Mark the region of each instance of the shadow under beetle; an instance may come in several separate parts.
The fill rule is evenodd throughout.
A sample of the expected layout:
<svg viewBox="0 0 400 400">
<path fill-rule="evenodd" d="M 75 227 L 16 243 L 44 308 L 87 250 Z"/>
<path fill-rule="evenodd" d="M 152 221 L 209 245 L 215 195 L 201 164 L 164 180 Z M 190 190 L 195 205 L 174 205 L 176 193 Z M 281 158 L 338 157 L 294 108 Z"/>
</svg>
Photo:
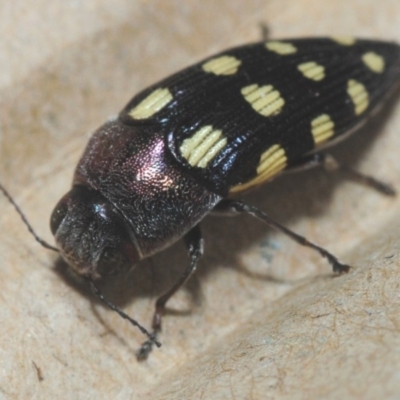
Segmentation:
<svg viewBox="0 0 400 400">
<path fill-rule="evenodd" d="M 315 250 L 328 260 L 336 273 L 348 272 L 349 266 L 341 263 L 332 254 L 274 221 L 262 211 L 235 198 L 239 194 L 270 180 L 282 172 L 321 166 L 331 169 L 345 169 L 350 176 L 364 182 L 389 195 L 395 194 L 390 186 L 339 165 L 332 157 L 322 152 L 324 148 L 359 128 L 380 106 L 400 80 L 400 47 L 394 43 L 345 37 L 264 41 L 224 51 L 182 71 L 146 89 L 133 98 L 116 118 L 104 124 L 92 136 L 76 168 L 71 189 L 57 204 L 51 216 L 50 226 L 56 241 L 55 248 L 38 237 L 16 204 L 3 187 L 0 188 L 14 205 L 35 238 L 45 247 L 58 252 L 76 272 L 88 280 L 95 295 L 111 308 L 140 329 L 148 338 L 139 351 L 138 358 L 146 358 L 154 345 L 161 346 L 157 338 L 167 302 L 193 273 L 203 252 L 203 243 L 199 223 L 209 213 L 248 214 L 281 231 L 299 243 Z M 169 246 L 180 238 L 185 240 L 190 261 L 183 274 L 170 289 L 156 301 L 151 333 L 105 298 L 94 282 L 108 274 L 126 272 L 139 261 Z"/>
</svg>

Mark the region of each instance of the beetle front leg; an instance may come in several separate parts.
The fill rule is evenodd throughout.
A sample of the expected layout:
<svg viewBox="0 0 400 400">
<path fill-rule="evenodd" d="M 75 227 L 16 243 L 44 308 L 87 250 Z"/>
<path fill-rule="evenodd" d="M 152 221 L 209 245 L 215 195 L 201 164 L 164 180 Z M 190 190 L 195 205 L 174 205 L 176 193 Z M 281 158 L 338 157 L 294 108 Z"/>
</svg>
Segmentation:
<svg viewBox="0 0 400 400">
<path fill-rule="evenodd" d="M 293 172 L 302 171 L 317 167 L 323 167 L 327 172 L 336 171 L 340 171 L 347 175 L 351 179 L 370 187 L 385 195 L 390 196 L 396 195 L 396 192 L 391 185 L 381 181 L 371 176 L 361 173 L 346 166 L 341 165 L 331 154 L 323 153 L 314 153 L 303 157 L 285 170 L 288 172 Z"/>
<path fill-rule="evenodd" d="M 187 247 L 190 261 L 184 272 L 174 285 L 164 294 L 157 299 L 154 312 L 152 325 L 153 329 L 152 335 L 156 338 L 162 327 L 162 317 L 165 312 L 166 304 L 171 297 L 186 283 L 195 271 L 196 271 L 199 259 L 202 257 L 204 248 L 204 242 L 199 225 L 197 225 L 189 231 L 183 238 Z M 137 353 L 137 358 L 140 360 L 146 359 L 151 351 L 154 343 L 152 340 L 145 341 Z"/>
<path fill-rule="evenodd" d="M 350 268 L 348 265 L 340 263 L 335 256 L 323 248 L 311 242 L 304 237 L 297 234 L 274 220 L 264 212 L 253 206 L 245 204 L 246 203 L 236 200 L 225 199 L 221 201 L 214 209 L 215 213 L 219 214 L 223 214 L 223 213 L 232 215 L 239 214 L 248 214 L 258 219 L 273 228 L 284 233 L 299 244 L 311 248 L 327 259 L 332 266 L 334 272 L 340 274 L 348 272 Z"/>
</svg>

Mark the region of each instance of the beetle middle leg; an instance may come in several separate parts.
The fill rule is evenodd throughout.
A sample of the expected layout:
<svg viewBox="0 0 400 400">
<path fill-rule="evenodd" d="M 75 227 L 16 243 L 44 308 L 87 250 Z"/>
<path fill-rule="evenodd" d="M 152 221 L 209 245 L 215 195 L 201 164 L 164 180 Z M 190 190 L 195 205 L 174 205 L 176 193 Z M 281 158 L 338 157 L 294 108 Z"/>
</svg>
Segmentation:
<svg viewBox="0 0 400 400">
<path fill-rule="evenodd" d="M 288 172 L 296 172 L 322 166 L 327 171 L 341 171 L 351 179 L 370 187 L 385 195 L 390 196 L 396 195 L 396 192 L 392 186 L 373 177 L 359 172 L 348 167 L 340 164 L 331 154 L 323 153 L 314 153 L 303 157 L 285 170 Z"/>
<path fill-rule="evenodd" d="M 334 272 L 340 274 L 349 272 L 350 266 L 343 264 L 332 254 L 323 248 L 317 245 L 287 228 L 271 218 L 264 212 L 255 207 L 238 200 L 224 199 L 214 209 L 215 213 L 235 215 L 240 214 L 248 214 L 258 219 L 273 228 L 284 233 L 299 244 L 310 248 L 318 252 L 322 256 L 326 258 L 332 266 Z"/>
<path fill-rule="evenodd" d="M 204 242 L 199 225 L 197 225 L 189 231 L 183 238 L 187 247 L 190 261 L 184 272 L 174 285 L 164 294 L 157 299 L 155 307 L 155 311 L 153 317 L 152 326 L 153 330 L 152 334 L 156 338 L 162 327 L 162 317 L 165 312 L 166 304 L 171 297 L 185 284 L 197 269 L 198 261 L 203 256 Z M 137 358 L 140 360 L 146 359 L 153 347 L 154 341 L 148 340 L 143 343 L 137 354 Z"/>
</svg>

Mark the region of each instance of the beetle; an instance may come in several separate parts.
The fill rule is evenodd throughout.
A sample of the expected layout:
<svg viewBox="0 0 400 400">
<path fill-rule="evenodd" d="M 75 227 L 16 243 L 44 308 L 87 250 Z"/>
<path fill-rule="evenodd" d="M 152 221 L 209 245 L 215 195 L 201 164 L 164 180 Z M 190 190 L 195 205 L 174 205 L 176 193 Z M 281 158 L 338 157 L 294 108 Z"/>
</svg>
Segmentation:
<svg viewBox="0 0 400 400">
<path fill-rule="evenodd" d="M 199 223 L 209 213 L 232 214 L 248 214 L 283 232 L 302 245 L 310 247 L 327 259 L 336 273 L 348 272 L 349 266 L 338 261 L 334 255 L 281 225 L 262 211 L 237 199 L 237 195 L 268 182 L 283 172 L 320 166 L 344 168 L 323 150 L 356 130 L 378 109 L 400 80 L 400 46 L 394 43 L 374 40 L 359 40 L 348 37 L 269 40 L 230 49 L 208 58 L 151 86 L 132 98 L 116 118 L 108 121 L 93 134 L 75 170 L 71 190 L 60 199 L 51 216 L 50 226 L 56 242 L 55 248 L 38 237 L 6 190 L 0 187 L 17 209 L 31 232 L 42 245 L 59 253 L 75 272 L 88 280 L 94 293 L 106 304 L 144 332 L 149 337 L 139 351 L 139 358 L 146 358 L 154 343 L 159 346 L 158 335 L 167 302 L 194 272 L 203 253 L 203 243 Z M 104 297 L 95 282 L 111 273 L 124 273 L 141 260 L 163 250 L 182 237 L 185 241 L 190 261 L 182 275 L 171 288 L 156 301 L 151 333 Z M 389 185 L 348 169 L 350 176 L 368 183 L 385 194 L 395 194 Z"/>
</svg>

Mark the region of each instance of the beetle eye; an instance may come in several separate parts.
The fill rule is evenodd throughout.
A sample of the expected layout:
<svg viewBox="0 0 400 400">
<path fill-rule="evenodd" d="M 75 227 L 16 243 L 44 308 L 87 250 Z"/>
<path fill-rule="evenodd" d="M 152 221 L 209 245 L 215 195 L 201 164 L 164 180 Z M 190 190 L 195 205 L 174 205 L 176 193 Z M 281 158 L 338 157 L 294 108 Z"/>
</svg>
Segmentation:
<svg viewBox="0 0 400 400">
<path fill-rule="evenodd" d="M 62 198 L 53 211 L 50 220 L 50 226 L 52 234 L 55 235 L 61 223 L 65 217 L 68 211 L 67 199 L 63 198 Z"/>
</svg>

